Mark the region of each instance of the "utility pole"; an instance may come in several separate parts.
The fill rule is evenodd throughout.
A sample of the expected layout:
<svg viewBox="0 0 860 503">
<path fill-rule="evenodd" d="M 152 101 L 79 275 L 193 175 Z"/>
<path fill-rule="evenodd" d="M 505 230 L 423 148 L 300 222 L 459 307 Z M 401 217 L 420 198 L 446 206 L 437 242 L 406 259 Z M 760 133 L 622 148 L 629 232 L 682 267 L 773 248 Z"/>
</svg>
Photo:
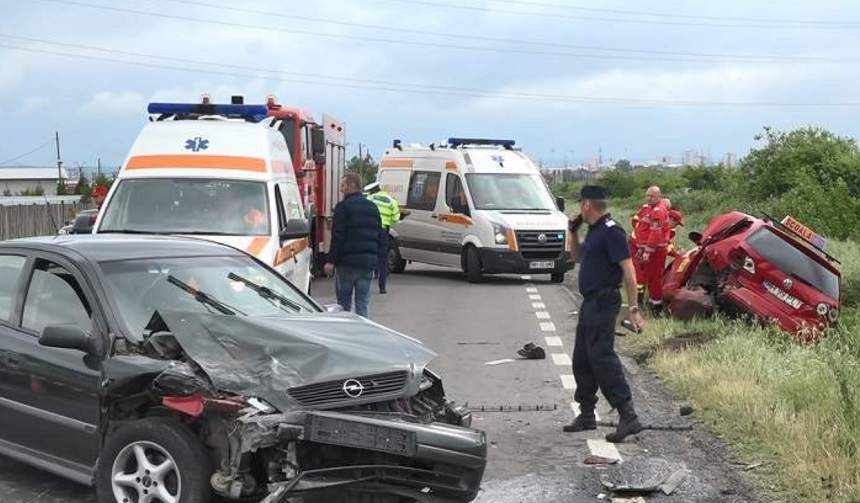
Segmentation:
<svg viewBox="0 0 860 503">
<path fill-rule="evenodd" d="M 97 176 L 100 176 L 101 174 L 101 164 L 100 157 L 97 157 Z"/>
<path fill-rule="evenodd" d="M 63 184 L 62 169 L 62 163 L 60 153 L 60 149 L 59 136 L 58 131 L 55 131 L 55 139 L 57 158 L 58 179 L 57 194 L 64 194 L 65 192 Z"/>
</svg>

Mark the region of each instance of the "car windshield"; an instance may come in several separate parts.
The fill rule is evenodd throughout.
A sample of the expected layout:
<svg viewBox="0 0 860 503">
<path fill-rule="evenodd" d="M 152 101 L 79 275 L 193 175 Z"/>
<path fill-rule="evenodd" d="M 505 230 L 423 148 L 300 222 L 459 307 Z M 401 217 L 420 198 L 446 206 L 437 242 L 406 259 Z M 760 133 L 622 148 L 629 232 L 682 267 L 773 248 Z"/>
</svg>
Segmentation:
<svg viewBox="0 0 860 503">
<path fill-rule="evenodd" d="M 305 296 L 276 273 L 262 266 L 249 257 L 240 256 L 212 257 L 162 258 L 105 262 L 101 264 L 112 297 L 115 301 L 130 335 L 141 336 L 156 310 L 176 310 L 256 317 L 320 311 L 314 302 Z"/>
<path fill-rule="evenodd" d="M 481 210 L 554 210 L 556 205 L 539 175 L 521 174 L 495 174 L 466 174 L 466 180 L 475 208 Z"/>
<path fill-rule="evenodd" d="M 836 274 L 776 234 L 766 227 L 762 227 L 753 233 L 746 241 L 758 254 L 784 272 L 793 276 L 805 282 L 834 299 L 839 299 L 839 279 Z"/>
<path fill-rule="evenodd" d="M 239 181 L 218 179 L 176 179 L 148 178 L 121 180 L 107 207 L 98 232 L 224 235 L 269 235 L 270 229 L 266 185 L 262 182 Z"/>
</svg>

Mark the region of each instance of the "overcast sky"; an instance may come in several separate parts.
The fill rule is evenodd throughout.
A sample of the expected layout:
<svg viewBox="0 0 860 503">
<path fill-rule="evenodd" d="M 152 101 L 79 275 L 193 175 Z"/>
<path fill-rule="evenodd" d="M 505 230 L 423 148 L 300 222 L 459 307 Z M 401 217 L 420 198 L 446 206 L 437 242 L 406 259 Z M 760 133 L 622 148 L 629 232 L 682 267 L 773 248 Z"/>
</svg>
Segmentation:
<svg viewBox="0 0 860 503">
<path fill-rule="evenodd" d="M 858 81 L 860 65 L 860 4 L 855 0 L 686 1 L 444 0 L 281 1 L 171 0 L 0 0 L 0 164 L 52 165 L 55 155 L 50 139 L 59 130 L 65 164 L 118 166 L 145 120 L 147 101 L 198 101 L 202 92 L 223 103 L 232 94 L 244 94 L 247 102 L 262 102 L 266 94 L 275 94 L 281 102 L 309 109 L 318 118 L 324 111 L 346 122 L 350 156 L 362 142 L 377 158 L 393 138 L 426 144 L 453 136 L 511 137 L 534 159 L 548 164 L 589 160 L 602 148 L 603 158 L 645 160 L 669 154 L 677 161 L 684 149 L 700 149 L 718 159 L 723 152 L 746 153 L 762 125 L 787 128 L 816 124 L 843 135 L 860 136 Z"/>
</svg>

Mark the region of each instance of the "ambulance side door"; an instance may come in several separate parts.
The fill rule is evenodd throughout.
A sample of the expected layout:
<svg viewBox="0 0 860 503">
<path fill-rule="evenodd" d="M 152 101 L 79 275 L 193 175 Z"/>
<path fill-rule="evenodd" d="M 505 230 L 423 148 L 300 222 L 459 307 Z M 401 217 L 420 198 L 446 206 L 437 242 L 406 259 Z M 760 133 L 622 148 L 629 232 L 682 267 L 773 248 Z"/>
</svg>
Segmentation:
<svg viewBox="0 0 860 503">
<path fill-rule="evenodd" d="M 437 251 L 441 238 L 438 226 L 437 202 L 439 198 L 439 189 L 441 174 L 439 170 L 421 169 L 416 168 L 412 171 L 407 190 L 406 207 L 411 213 L 397 225 L 398 243 L 402 259 L 441 265 L 446 265 L 439 260 Z"/>
<path fill-rule="evenodd" d="M 275 186 L 275 197 L 278 219 L 278 248 L 275 255 L 273 266 L 302 291 L 307 292 L 309 287 L 311 254 L 308 241 L 308 237 L 288 240 L 283 240 L 279 237 L 280 231 L 285 229 L 290 220 L 305 220 L 300 193 L 297 184 L 289 182 L 278 182 Z"/>
<path fill-rule="evenodd" d="M 469 230 L 472 224 L 471 214 L 462 180 L 459 174 L 450 171 L 445 174 L 443 187 L 441 191 L 441 195 L 438 199 L 436 212 L 437 216 L 436 223 L 438 230 L 440 242 L 438 259 L 449 266 L 457 268 L 461 267 L 461 258 L 463 237 Z"/>
</svg>

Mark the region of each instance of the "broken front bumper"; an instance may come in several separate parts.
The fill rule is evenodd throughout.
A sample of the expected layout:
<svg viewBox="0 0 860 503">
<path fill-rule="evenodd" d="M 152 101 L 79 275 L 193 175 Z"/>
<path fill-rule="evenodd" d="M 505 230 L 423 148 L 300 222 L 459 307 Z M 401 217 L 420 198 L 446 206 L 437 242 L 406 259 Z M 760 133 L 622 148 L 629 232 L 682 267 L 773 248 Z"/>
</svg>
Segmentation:
<svg viewBox="0 0 860 503">
<path fill-rule="evenodd" d="M 354 464 L 301 470 L 290 480 L 269 484 L 269 495 L 260 503 L 279 503 L 297 495 L 329 491 L 377 494 L 396 494 L 409 497 L 422 502 L 469 502 L 477 496 L 486 463 L 487 446 L 485 432 L 441 423 L 423 424 L 398 417 L 390 418 L 372 414 L 361 414 L 326 411 L 314 411 L 283 415 L 284 421 L 277 425 L 277 436 L 282 439 L 296 439 L 306 447 L 318 444 L 367 451 L 369 461 L 379 456 L 373 453 L 389 454 L 386 458 L 397 462 Z M 271 417 L 266 422 L 271 424 Z"/>
</svg>

